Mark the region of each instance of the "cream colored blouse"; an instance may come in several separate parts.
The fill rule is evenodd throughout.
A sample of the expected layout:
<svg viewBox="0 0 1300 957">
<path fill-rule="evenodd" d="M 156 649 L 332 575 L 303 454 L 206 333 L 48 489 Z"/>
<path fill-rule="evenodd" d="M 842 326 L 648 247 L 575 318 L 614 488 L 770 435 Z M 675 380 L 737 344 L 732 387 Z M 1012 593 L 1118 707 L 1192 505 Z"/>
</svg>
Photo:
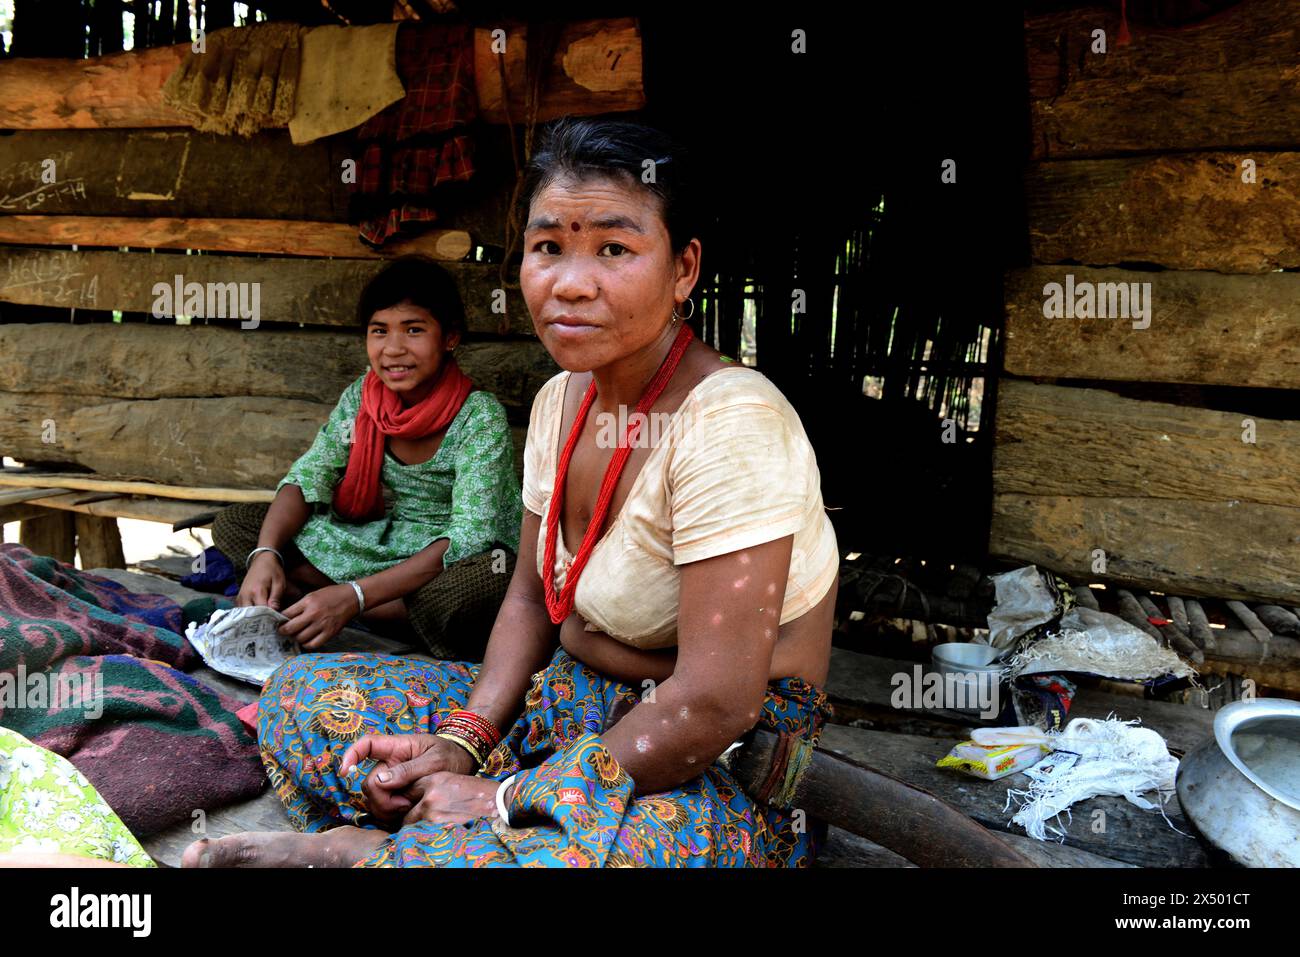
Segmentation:
<svg viewBox="0 0 1300 957">
<path fill-rule="evenodd" d="M 836 537 L 823 508 L 817 462 L 796 411 L 763 374 L 739 365 L 715 371 L 697 384 L 667 423 L 644 423 L 641 433 L 656 442 L 618 514 L 607 522 L 577 585 L 574 607 L 592 630 L 600 630 L 632 646 L 648 650 L 675 646 L 680 566 L 793 535 L 793 551 L 780 623 L 800 618 L 821 600 L 834 582 L 839 564 Z M 538 574 L 542 573 L 547 512 L 552 495 L 559 451 L 567 437 L 559 435 L 565 391 L 571 373 L 560 372 L 541 389 L 534 400 L 526 443 L 523 488 L 523 506 L 542 518 L 537 548 Z M 573 556 L 564 541 L 561 523 L 556 553 L 555 586 L 562 589 L 565 570 Z"/>
</svg>

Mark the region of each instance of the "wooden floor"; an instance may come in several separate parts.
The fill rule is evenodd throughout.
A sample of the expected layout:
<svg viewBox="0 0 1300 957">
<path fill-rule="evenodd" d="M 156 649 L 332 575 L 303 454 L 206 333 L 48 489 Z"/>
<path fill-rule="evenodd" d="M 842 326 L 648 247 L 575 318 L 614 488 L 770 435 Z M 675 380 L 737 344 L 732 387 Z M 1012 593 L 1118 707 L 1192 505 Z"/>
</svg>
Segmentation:
<svg viewBox="0 0 1300 957">
<path fill-rule="evenodd" d="M 827 690 L 835 706 L 837 723 L 824 730 L 821 748 L 846 755 L 933 793 L 1003 837 L 1028 858 L 1046 867 L 1205 867 L 1209 862 L 1203 845 L 1194 837 L 1175 796 L 1165 808 L 1173 829 L 1158 812 L 1140 810 L 1121 798 L 1094 798 L 1074 806 L 1072 820 L 1061 820 L 1068 834 L 1064 844 L 1040 842 L 1007 829 L 1012 810 L 1004 810 L 1007 788 L 1025 788 L 1029 781 L 1021 774 L 990 782 L 935 767 L 935 762 L 962 739 L 972 722 L 968 715 L 932 709 L 896 709 L 890 704 L 892 674 L 912 672 L 913 663 L 837 649 L 833 653 Z M 1204 709 L 1082 689 L 1076 697 L 1070 716 L 1136 718 L 1162 735 L 1176 754 L 1186 753 L 1212 737 L 1212 714 Z M 178 866 L 182 850 L 200 836 L 218 837 L 250 830 L 289 830 L 288 820 L 276 796 L 268 789 L 258 798 L 208 813 L 205 836 L 195 832 L 193 824 L 182 824 L 141 841 L 163 866 Z M 834 827 L 818 864 L 827 867 L 911 867 L 910 863 L 885 848 Z M 200 595 L 165 577 L 111 569 L 91 569 L 136 591 L 165 593 L 184 601 Z M 380 650 L 392 653 L 414 653 L 394 642 L 354 629 L 346 629 L 331 650 Z M 194 676 L 245 702 L 256 699 L 255 688 L 201 667 Z"/>
</svg>

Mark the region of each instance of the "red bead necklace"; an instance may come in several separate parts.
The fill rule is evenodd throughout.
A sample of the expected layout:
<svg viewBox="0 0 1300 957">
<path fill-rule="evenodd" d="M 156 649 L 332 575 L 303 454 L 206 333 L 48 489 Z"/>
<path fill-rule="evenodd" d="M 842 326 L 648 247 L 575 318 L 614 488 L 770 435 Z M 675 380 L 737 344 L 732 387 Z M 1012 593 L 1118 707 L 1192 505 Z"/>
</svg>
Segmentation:
<svg viewBox="0 0 1300 957">
<path fill-rule="evenodd" d="M 604 475 L 593 514 L 580 546 L 567 573 L 564 588 L 557 594 L 554 582 L 555 557 L 568 468 L 580 434 L 597 393 L 594 377 L 586 392 L 557 465 L 554 490 L 548 511 L 543 560 L 543 581 L 547 608 L 554 625 L 563 622 L 572 611 L 578 579 L 598 540 L 620 475 L 630 455 L 635 437 L 650 408 L 660 395 L 676 370 L 694 334 L 688 325 L 683 324 L 668 354 L 642 395 L 628 424 L 625 440 L 615 451 Z"/>
</svg>

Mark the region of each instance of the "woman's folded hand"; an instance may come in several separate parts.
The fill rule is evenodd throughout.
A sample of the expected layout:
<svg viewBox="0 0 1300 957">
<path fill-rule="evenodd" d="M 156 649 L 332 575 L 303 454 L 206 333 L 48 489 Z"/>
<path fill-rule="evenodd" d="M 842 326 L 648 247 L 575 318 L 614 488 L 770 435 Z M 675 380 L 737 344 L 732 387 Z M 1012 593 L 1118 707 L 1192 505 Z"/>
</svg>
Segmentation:
<svg viewBox="0 0 1300 957">
<path fill-rule="evenodd" d="M 348 584 L 334 584 L 308 593 L 283 611 L 290 621 L 282 623 L 279 629 L 280 633 L 295 638 L 305 651 L 315 651 L 339 633 L 358 612 L 358 601 L 354 590 Z"/>
<path fill-rule="evenodd" d="M 462 748 L 447 740 L 430 734 L 411 735 L 366 735 L 354 742 L 344 754 L 340 766 L 345 775 L 360 761 L 370 759 L 379 763 L 367 776 L 361 788 L 371 813 L 380 822 L 396 822 L 420 801 L 427 787 L 420 780 L 440 772 L 452 772 L 460 778 L 475 770 L 473 758 Z"/>
<path fill-rule="evenodd" d="M 421 778 L 407 793 L 418 797 L 417 801 L 403 817 L 402 827 L 422 821 L 463 824 L 479 818 L 496 815 L 495 796 L 499 783 L 490 779 L 445 771 L 439 771 Z"/>
</svg>

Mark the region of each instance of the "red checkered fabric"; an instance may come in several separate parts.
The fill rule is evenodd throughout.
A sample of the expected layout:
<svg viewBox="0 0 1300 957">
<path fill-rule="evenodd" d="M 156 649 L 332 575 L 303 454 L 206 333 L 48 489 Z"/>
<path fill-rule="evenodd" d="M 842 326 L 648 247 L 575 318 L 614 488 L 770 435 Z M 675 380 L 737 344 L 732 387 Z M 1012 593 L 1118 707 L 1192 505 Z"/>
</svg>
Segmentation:
<svg viewBox="0 0 1300 957">
<path fill-rule="evenodd" d="M 375 247 L 402 233 L 408 233 L 439 219 L 433 199 L 439 186 L 469 180 L 474 172 L 474 141 L 467 128 L 478 116 L 474 71 L 473 28 L 465 24 L 442 24 L 410 21 L 398 26 L 396 68 L 406 91 L 406 97 L 377 114 L 360 127 L 357 134 L 360 156 L 357 180 L 352 193 L 351 212 L 353 221 L 359 221 L 361 238 Z"/>
</svg>

